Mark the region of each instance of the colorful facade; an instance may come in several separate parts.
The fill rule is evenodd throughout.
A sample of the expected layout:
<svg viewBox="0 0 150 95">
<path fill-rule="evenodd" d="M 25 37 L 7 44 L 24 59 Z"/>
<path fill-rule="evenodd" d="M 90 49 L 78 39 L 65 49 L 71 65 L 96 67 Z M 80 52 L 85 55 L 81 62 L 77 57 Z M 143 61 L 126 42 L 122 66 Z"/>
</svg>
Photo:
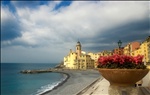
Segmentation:
<svg viewBox="0 0 150 95">
<path fill-rule="evenodd" d="M 94 60 L 94 66 L 96 69 L 97 65 L 97 61 L 99 57 L 100 55 L 101 57 L 101 53 L 94 53 L 90 52 L 86 55 L 90 55 L 88 56 L 92 57 L 90 58 Z"/>
<path fill-rule="evenodd" d="M 81 46 L 80 42 L 77 42 L 76 49 L 76 50 L 74 53 L 71 49 L 69 53 L 65 58 L 64 56 L 64 64 L 66 68 L 71 69 L 91 69 L 96 68 L 97 61 L 100 56 L 110 56 L 114 54 L 124 55 L 122 54 L 127 55 L 136 56 L 140 54 L 140 55 L 144 55 L 143 63 L 144 62 L 149 63 L 150 65 L 150 36 L 148 36 L 140 45 L 140 42 L 135 41 L 127 44 L 125 47 L 117 48 L 116 47 L 113 51 L 109 51 L 105 50 L 97 53 L 94 53 L 90 52 L 86 54 L 87 53 L 81 50 Z"/>
<path fill-rule="evenodd" d="M 124 47 L 123 52 L 124 55 L 133 55 L 130 53 L 136 50 L 140 47 L 140 42 L 132 42 L 130 43 L 129 43 Z"/>
<path fill-rule="evenodd" d="M 141 54 L 144 55 L 144 61 L 148 62 L 146 63 L 150 62 L 150 58 L 148 52 L 149 54 L 149 49 L 150 37 L 147 38 L 142 42 L 140 47 L 141 51 Z"/>
<path fill-rule="evenodd" d="M 101 52 L 101 56 L 109 56 L 113 55 L 113 52 L 111 51 L 105 50 Z"/>
<path fill-rule="evenodd" d="M 140 47 L 131 52 L 132 57 L 133 56 L 136 56 L 140 54 L 140 55 L 144 55 L 144 57 L 143 62 L 150 63 L 150 36 L 148 37 L 141 43 Z"/>
<path fill-rule="evenodd" d="M 126 55 L 130 55 L 131 49 L 130 43 L 128 44 L 124 47 L 123 54 Z"/>
<path fill-rule="evenodd" d="M 64 66 L 68 69 L 85 69 L 83 70 L 88 69 L 93 69 L 94 67 L 94 61 L 95 60 L 91 59 L 91 56 L 86 54 L 87 53 L 83 52 L 82 53 L 81 46 L 80 42 L 78 42 L 77 41 L 76 50 L 74 53 L 71 49 L 69 53 L 65 58 L 64 56 Z"/>
<path fill-rule="evenodd" d="M 148 50 L 148 64 L 150 64 L 150 36 L 146 38 L 147 44 L 148 49 L 147 47 Z"/>
<path fill-rule="evenodd" d="M 90 55 L 91 59 L 95 60 L 94 61 L 94 66 L 96 69 L 97 65 L 97 61 L 100 56 L 111 56 L 112 55 L 112 51 L 110 51 L 104 50 L 104 51 L 96 53 L 89 52 L 87 55 Z"/>
<path fill-rule="evenodd" d="M 120 48 L 116 48 L 113 50 L 113 54 L 115 54 L 122 55 L 124 52 L 124 48 L 122 47 Z"/>
</svg>

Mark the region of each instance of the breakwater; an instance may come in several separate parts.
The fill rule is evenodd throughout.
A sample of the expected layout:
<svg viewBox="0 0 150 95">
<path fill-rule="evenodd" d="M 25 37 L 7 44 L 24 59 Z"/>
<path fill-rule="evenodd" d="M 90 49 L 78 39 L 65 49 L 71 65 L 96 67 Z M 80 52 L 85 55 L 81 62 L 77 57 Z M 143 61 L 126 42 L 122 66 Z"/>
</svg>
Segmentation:
<svg viewBox="0 0 150 95">
<path fill-rule="evenodd" d="M 27 74 L 31 74 L 40 73 L 53 72 L 58 72 L 63 71 L 63 69 L 51 68 L 47 69 L 39 70 L 24 70 L 20 71 L 20 73 Z"/>
</svg>

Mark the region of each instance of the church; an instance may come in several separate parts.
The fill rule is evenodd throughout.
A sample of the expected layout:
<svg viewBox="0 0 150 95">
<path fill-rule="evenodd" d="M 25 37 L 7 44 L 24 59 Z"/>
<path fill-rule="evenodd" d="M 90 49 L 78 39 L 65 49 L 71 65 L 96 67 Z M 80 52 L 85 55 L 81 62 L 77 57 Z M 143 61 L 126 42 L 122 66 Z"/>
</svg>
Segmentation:
<svg viewBox="0 0 150 95">
<path fill-rule="evenodd" d="M 66 69 L 80 69 L 84 70 L 89 69 L 93 69 L 94 67 L 94 61 L 95 60 L 91 59 L 91 56 L 86 54 L 86 53 L 82 51 L 81 47 L 81 43 L 78 41 L 76 45 L 76 49 L 75 52 L 70 49 L 70 51 L 68 55 L 64 57 L 64 65 Z"/>
</svg>

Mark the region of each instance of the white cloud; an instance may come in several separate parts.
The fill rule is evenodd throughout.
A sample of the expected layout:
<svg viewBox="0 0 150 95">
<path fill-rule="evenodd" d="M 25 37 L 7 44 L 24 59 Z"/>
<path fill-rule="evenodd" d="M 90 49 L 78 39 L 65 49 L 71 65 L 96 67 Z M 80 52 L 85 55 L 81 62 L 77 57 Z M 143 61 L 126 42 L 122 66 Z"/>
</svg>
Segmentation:
<svg viewBox="0 0 150 95">
<path fill-rule="evenodd" d="M 61 3 L 59 1 L 55 2 L 51 2 L 46 5 L 40 5 L 35 8 L 27 7 L 19 7 L 16 3 L 18 2 L 12 2 L 16 8 L 16 13 L 12 13 L 7 10 L 9 14 L 5 14 L 3 9 L 2 8 L 2 13 L 7 16 L 2 16 L 2 18 L 9 16 L 9 18 L 18 18 L 22 27 L 22 36 L 13 40 L 14 41 L 8 42 L 8 41 L 3 44 L 10 44 L 10 43 L 19 45 L 34 46 L 38 46 L 41 48 L 46 47 L 50 47 L 56 49 L 65 48 L 69 50 L 70 48 L 74 48 L 76 41 L 82 39 L 86 38 L 87 39 L 93 38 L 94 41 L 95 36 L 102 34 L 105 30 L 107 30 L 116 27 L 119 25 L 123 25 L 133 21 L 141 20 L 148 17 L 149 11 L 149 4 L 146 3 L 148 2 L 140 1 L 141 2 L 135 1 L 100 1 L 95 2 L 77 1 L 73 1 L 70 6 L 62 7 L 58 10 L 54 10 L 55 6 Z M 91 46 L 95 43 L 91 44 L 84 44 L 87 46 Z M 103 44 L 99 45 L 100 46 Z M 109 44 L 104 44 L 107 45 Z"/>
<path fill-rule="evenodd" d="M 10 18 L 15 18 L 15 17 L 9 10 L 7 6 L 6 7 L 2 6 L 1 9 L 1 17 L 2 21 L 6 20 Z"/>
</svg>

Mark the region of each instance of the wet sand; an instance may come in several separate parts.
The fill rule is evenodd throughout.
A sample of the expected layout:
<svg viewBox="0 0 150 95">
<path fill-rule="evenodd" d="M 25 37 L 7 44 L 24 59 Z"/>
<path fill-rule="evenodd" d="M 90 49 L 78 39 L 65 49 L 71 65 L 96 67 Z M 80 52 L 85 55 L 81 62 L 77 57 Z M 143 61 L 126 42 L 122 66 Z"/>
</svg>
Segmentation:
<svg viewBox="0 0 150 95">
<path fill-rule="evenodd" d="M 63 83 L 51 91 L 44 94 L 42 95 L 75 95 L 82 91 L 84 89 L 99 78 L 101 77 L 98 71 L 96 70 L 64 70 L 63 73 L 67 73 L 68 75 L 68 79 Z"/>
</svg>

